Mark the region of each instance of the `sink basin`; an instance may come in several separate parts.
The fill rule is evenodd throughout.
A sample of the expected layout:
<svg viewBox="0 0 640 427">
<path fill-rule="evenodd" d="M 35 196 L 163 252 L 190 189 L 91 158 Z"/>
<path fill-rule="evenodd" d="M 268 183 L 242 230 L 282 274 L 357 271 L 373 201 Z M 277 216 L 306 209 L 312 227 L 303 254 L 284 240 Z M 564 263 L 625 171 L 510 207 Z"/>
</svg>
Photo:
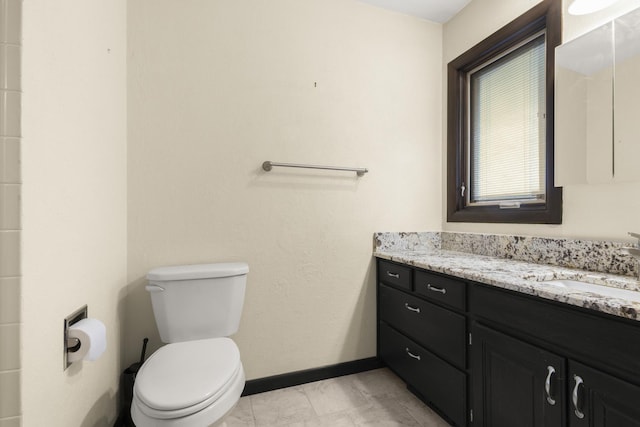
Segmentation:
<svg viewBox="0 0 640 427">
<path fill-rule="evenodd" d="M 551 280 L 542 282 L 541 283 L 569 290 L 585 291 L 610 297 L 640 302 L 640 292 L 622 289 L 572 280 Z"/>
</svg>

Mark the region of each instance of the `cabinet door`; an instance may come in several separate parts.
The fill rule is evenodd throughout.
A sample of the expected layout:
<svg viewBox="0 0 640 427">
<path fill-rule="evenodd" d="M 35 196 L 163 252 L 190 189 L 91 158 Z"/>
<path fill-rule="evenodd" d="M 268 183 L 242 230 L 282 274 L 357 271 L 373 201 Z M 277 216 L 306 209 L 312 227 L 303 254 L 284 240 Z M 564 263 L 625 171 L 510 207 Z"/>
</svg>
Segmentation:
<svg viewBox="0 0 640 427">
<path fill-rule="evenodd" d="M 570 402 L 569 427 L 640 427 L 640 387 L 578 363 L 571 361 L 569 366 Z"/>
<path fill-rule="evenodd" d="M 556 355 L 478 324 L 474 323 L 472 330 L 473 343 L 471 348 L 472 356 L 473 408 L 473 426 L 496 427 L 548 427 L 563 426 L 563 421 L 565 402 L 564 397 L 565 359 Z"/>
</svg>

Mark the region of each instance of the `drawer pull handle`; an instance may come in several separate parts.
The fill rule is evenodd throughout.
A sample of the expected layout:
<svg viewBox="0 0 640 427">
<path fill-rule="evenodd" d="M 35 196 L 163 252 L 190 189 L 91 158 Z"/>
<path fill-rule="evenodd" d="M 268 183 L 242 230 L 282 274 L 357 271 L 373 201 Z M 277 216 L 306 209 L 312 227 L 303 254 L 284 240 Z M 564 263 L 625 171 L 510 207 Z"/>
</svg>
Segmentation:
<svg viewBox="0 0 640 427">
<path fill-rule="evenodd" d="M 578 404 L 578 390 L 580 385 L 584 383 L 582 378 L 579 376 L 575 375 L 573 376 L 575 383 L 575 385 L 572 394 L 572 401 L 574 408 L 574 412 L 577 418 L 582 419 L 585 417 L 584 413 L 580 411 Z"/>
<path fill-rule="evenodd" d="M 405 303 L 405 307 L 406 309 L 416 313 L 420 313 L 420 308 L 418 307 L 413 307 L 411 306 L 407 303 Z"/>
<path fill-rule="evenodd" d="M 442 295 L 446 294 L 446 289 L 433 286 L 431 284 L 427 284 L 427 289 L 434 292 L 438 292 L 444 294 Z"/>
<path fill-rule="evenodd" d="M 393 273 L 389 271 L 386 272 L 387 276 L 398 279 L 400 278 L 400 274 L 398 273 Z"/>
<path fill-rule="evenodd" d="M 547 369 L 548 369 L 548 373 L 545 382 L 545 386 L 546 398 L 547 402 L 551 405 L 555 405 L 556 401 L 556 400 L 551 397 L 551 378 L 555 373 L 556 372 L 553 366 L 548 366 Z"/>
<path fill-rule="evenodd" d="M 406 353 L 411 357 L 419 361 L 421 360 L 421 356 L 417 355 L 415 355 L 408 349 L 410 348 L 405 348 Z"/>
</svg>

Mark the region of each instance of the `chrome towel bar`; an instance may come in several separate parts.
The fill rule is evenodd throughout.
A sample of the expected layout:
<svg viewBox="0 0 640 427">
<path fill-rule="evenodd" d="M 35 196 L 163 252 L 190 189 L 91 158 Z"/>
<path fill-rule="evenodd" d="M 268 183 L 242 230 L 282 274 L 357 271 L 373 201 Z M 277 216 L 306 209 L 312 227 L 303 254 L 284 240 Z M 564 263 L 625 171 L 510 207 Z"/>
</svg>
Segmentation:
<svg viewBox="0 0 640 427">
<path fill-rule="evenodd" d="M 263 170 L 267 171 L 271 171 L 273 167 L 285 167 L 298 168 L 317 169 L 330 170 L 345 171 L 349 171 L 356 172 L 357 176 L 361 177 L 368 172 L 368 169 L 364 168 L 340 167 L 334 166 L 308 165 L 302 164 L 284 163 L 268 161 L 264 161 L 262 165 Z"/>
</svg>

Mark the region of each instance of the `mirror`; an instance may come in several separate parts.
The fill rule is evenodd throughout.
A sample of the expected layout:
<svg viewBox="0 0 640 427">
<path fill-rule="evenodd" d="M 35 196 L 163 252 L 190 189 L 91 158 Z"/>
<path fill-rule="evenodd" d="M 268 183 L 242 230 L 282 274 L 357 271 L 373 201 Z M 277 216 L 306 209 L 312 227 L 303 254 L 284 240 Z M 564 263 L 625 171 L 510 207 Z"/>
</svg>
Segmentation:
<svg viewBox="0 0 640 427">
<path fill-rule="evenodd" d="M 555 127 L 556 185 L 583 183 L 608 182 L 612 177 L 613 152 L 612 147 L 613 120 L 613 94 L 612 89 L 614 57 L 613 52 L 613 25 L 610 23 L 556 48 L 555 91 Z"/>
<path fill-rule="evenodd" d="M 615 58 L 614 89 L 614 170 L 613 175 L 615 181 L 640 181 L 640 168 L 638 164 L 640 157 L 640 94 L 640 85 L 638 81 L 640 77 L 640 8 L 616 19 L 614 23 Z"/>
<path fill-rule="evenodd" d="M 640 76 L 640 8 L 556 48 L 555 93 L 555 127 L 556 185 L 634 181 L 640 181 L 640 168 L 634 165 L 640 157 L 640 130 L 636 118 L 640 109 L 640 86 L 634 80 L 634 76 Z"/>
</svg>

